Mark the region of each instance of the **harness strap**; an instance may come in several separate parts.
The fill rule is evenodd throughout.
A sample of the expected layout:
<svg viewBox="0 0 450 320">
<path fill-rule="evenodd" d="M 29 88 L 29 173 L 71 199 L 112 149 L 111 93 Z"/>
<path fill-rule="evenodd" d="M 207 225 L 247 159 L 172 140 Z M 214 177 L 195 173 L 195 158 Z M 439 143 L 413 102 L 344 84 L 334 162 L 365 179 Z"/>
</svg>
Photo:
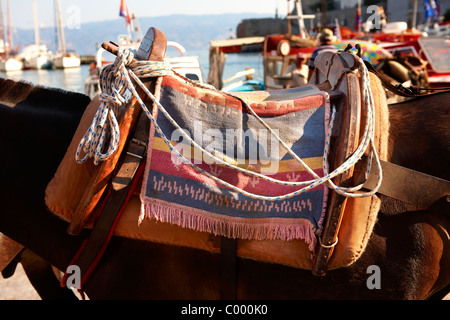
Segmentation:
<svg viewBox="0 0 450 320">
<path fill-rule="evenodd" d="M 104 253 L 109 242 L 114 233 L 115 228 L 131 196 L 136 188 L 145 168 L 145 163 L 144 159 L 147 151 L 146 145 L 148 141 L 149 123 L 147 116 L 142 112 L 134 135 L 129 143 L 128 148 L 125 153 L 125 157 L 113 181 L 111 190 L 104 199 L 103 208 L 101 208 L 99 216 L 88 239 L 86 239 L 70 264 L 78 266 L 81 274 L 80 291 L 81 291 L 89 277 L 95 269 Z M 68 276 L 67 271 L 61 282 L 61 286 L 65 286 Z M 134 142 L 139 140 L 139 143 Z"/>
<path fill-rule="evenodd" d="M 433 176 L 404 167 L 385 161 L 381 161 L 384 175 L 384 179 L 378 193 L 416 206 L 421 209 L 427 209 L 440 199 L 450 195 L 450 181 Z M 376 180 L 376 176 L 370 175 L 363 187 L 369 189 L 374 186 Z M 358 164 L 354 169 L 359 173 L 366 171 L 360 168 Z"/>
<path fill-rule="evenodd" d="M 221 245 L 220 274 L 221 278 L 220 297 L 223 300 L 235 300 L 237 295 L 237 239 L 229 238 L 225 237 L 221 237 Z"/>
<path fill-rule="evenodd" d="M 125 156 L 124 160 L 120 168 L 112 182 L 112 186 L 115 191 L 119 191 L 125 188 L 129 185 L 136 173 L 138 169 L 142 162 L 147 150 L 149 122 L 145 115 L 142 114 L 140 117 L 135 135 L 130 141 Z"/>
<path fill-rule="evenodd" d="M 395 94 L 405 97 L 410 97 L 410 98 L 426 96 L 437 92 L 446 91 L 450 90 L 450 88 L 421 88 L 414 86 L 407 88 L 400 84 L 394 85 L 389 81 L 388 81 L 384 75 L 379 73 L 373 66 L 370 62 L 363 60 L 369 72 L 371 72 L 377 76 L 381 81 L 383 86 L 387 89 Z M 420 91 L 426 91 L 423 93 Z"/>
</svg>

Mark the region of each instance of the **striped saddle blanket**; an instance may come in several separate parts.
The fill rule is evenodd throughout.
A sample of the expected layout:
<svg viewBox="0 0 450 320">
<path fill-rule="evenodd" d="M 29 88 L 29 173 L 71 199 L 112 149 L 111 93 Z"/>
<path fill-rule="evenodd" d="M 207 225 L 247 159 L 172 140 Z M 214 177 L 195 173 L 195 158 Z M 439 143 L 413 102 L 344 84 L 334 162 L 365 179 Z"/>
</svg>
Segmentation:
<svg viewBox="0 0 450 320">
<path fill-rule="evenodd" d="M 302 186 L 301 182 L 307 182 L 324 175 L 324 151 L 330 116 L 329 95 L 313 86 L 283 90 L 282 95 L 276 92 L 262 92 L 248 93 L 241 97 L 192 86 L 175 77 L 163 77 L 159 100 L 166 112 L 153 110 L 158 126 L 152 125 L 150 131 L 149 150 L 141 193 L 141 219 L 150 218 L 198 231 L 234 238 L 258 240 L 282 240 L 303 239 L 312 249 L 315 244 L 316 233 L 320 232 L 326 208 L 327 189 L 323 184 L 313 188 Z M 306 170 L 296 156 L 300 158 L 311 170 Z"/>
</svg>

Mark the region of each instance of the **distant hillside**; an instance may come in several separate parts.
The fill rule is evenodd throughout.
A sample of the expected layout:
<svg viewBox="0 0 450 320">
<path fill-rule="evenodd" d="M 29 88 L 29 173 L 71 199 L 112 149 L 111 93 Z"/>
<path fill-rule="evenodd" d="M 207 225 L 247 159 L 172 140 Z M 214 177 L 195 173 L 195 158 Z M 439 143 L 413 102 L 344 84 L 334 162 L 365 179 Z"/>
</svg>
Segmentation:
<svg viewBox="0 0 450 320">
<path fill-rule="evenodd" d="M 235 36 L 238 24 L 244 19 L 266 17 L 271 16 L 267 14 L 244 13 L 244 14 L 199 15 L 176 15 L 140 18 L 139 21 L 143 34 L 147 31 L 149 27 L 155 27 L 163 31 L 169 40 L 176 41 L 182 44 L 187 50 L 200 49 L 205 49 L 209 47 L 209 41 L 214 40 L 225 39 L 229 37 L 231 33 Z M 77 51 L 80 55 L 94 55 L 96 51 L 96 45 L 109 40 L 116 41 L 119 34 L 126 34 L 125 22 L 123 18 L 119 18 L 114 20 L 92 23 L 82 24 L 80 29 L 65 29 L 66 44 L 68 49 Z M 41 42 L 45 43 L 49 49 L 55 51 L 56 36 L 54 28 L 44 28 L 40 30 Z M 15 44 L 20 44 L 22 47 L 26 45 L 34 42 L 34 30 L 18 29 Z"/>
</svg>

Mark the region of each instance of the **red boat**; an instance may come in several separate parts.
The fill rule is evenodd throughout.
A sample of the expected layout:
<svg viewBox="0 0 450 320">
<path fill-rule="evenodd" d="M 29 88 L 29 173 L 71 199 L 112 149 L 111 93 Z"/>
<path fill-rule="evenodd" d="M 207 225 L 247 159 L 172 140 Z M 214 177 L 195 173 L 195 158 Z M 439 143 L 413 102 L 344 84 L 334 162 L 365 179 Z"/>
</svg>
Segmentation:
<svg viewBox="0 0 450 320">
<path fill-rule="evenodd" d="M 397 42 L 384 42 L 379 44 L 385 49 L 400 56 L 410 55 L 414 55 L 419 57 L 428 62 L 427 66 L 427 70 L 429 81 L 431 88 L 437 88 L 450 87 L 450 40 L 446 38 L 430 37 L 418 37 L 414 38 L 407 38 Z"/>
<path fill-rule="evenodd" d="M 363 42 L 376 44 L 385 53 L 387 58 L 391 56 L 389 52 L 395 57 L 414 56 L 422 59 L 426 64 L 429 83 L 431 88 L 450 87 L 450 40 L 445 37 L 428 37 L 425 33 L 415 30 L 408 30 L 406 22 L 394 22 L 383 25 L 383 31 L 370 33 L 354 32 L 346 27 L 342 27 L 337 23 L 333 26 L 325 26 L 340 36 L 341 42 L 359 40 Z M 289 67 L 294 64 L 297 53 L 304 53 L 308 59 L 317 46 L 316 40 L 303 33 L 297 35 L 291 34 L 289 25 L 289 32 L 285 34 L 269 35 L 265 37 L 244 38 L 221 41 L 221 44 L 211 42 L 210 61 L 214 63 L 210 64 L 210 79 L 219 79 L 221 74 L 218 70 L 223 70 L 224 58 L 214 57 L 226 53 L 239 52 L 251 45 L 261 50 L 264 62 L 264 77 L 263 82 L 256 90 L 263 89 L 273 89 L 288 88 L 292 83 L 292 78 L 288 74 Z M 302 14 L 300 1 L 296 1 L 297 10 L 301 13 L 297 16 L 293 16 L 288 12 L 287 21 L 298 19 L 300 25 L 304 26 L 303 19 L 311 17 Z M 221 80 L 216 80 L 213 84 L 222 89 Z M 341 49 L 338 43 L 336 43 L 337 48 Z M 416 68 L 423 68 L 423 64 Z M 337 27 L 340 32 L 335 32 Z M 376 62 L 369 60 L 375 65 Z M 312 32 L 317 33 L 317 29 Z M 212 73 L 216 77 L 211 77 Z"/>
</svg>

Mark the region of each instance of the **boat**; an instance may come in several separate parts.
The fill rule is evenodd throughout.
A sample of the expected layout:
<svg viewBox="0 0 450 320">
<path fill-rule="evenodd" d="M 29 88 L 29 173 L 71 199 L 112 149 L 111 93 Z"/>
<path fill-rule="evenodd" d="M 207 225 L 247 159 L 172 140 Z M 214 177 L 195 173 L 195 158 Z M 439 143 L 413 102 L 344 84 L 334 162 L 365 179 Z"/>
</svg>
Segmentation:
<svg viewBox="0 0 450 320">
<path fill-rule="evenodd" d="M 20 61 L 14 58 L 8 58 L 0 61 L 0 71 L 3 72 L 10 72 L 21 71 L 23 68 L 23 63 Z"/>
<path fill-rule="evenodd" d="M 33 0 L 34 25 L 35 31 L 35 44 L 28 45 L 23 49 L 19 55 L 24 64 L 24 69 L 52 69 L 52 52 L 48 49 L 46 45 L 40 43 L 40 37 L 38 17 L 37 6 L 36 0 Z"/>
<path fill-rule="evenodd" d="M 308 38 L 290 34 L 282 34 L 278 35 L 271 35 L 264 37 L 250 37 L 231 39 L 216 41 L 210 41 L 210 70 L 208 78 L 208 83 L 220 90 L 227 92 L 253 91 L 262 90 L 273 90 L 287 88 L 291 86 L 292 76 L 287 74 L 291 64 L 294 64 L 298 53 L 303 53 L 309 56 L 316 47 L 316 42 Z M 257 80 L 250 76 L 255 71 L 247 70 L 240 71 L 226 80 L 221 79 L 226 60 L 226 54 L 237 54 L 245 52 L 249 46 L 254 50 L 257 46 L 263 58 L 264 77 L 263 80 Z"/>
<path fill-rule="evenodd" d="M 171 55 L 167 56 L 164 60 L 170 63 L 172 70 L 194 82 L 199 83 L 204 83 L 204 80 L 198 56 L 189 56 L 185 55 L 186 49 L 182 45 L 177 42 L 173 41 L 167 41 L 167 47 L 169 51 L 171 47 L 178 52 L 178 56 Z"/>
<path fill-rule="evenodd" d="M 101 47 L 97 51 L 95 61 L 90 64 L 89 73 L 84 82 L 84 93 L 90 97 L 91 99 L 101 92 L 99 81 L 99 76 L 102 69 L 105 66 L 112 63 L 114 58 L 110 53 Z M 124 46 L 133 50 L 137 50 L 140 44 L 134 41 L 127 35 L 118 35 L 118 42 L 119 46 L 124 47 Z"/>
<path fill-rule="evenodd" d="M 450 54 L 450 45 L 449 38 L 444 32 L 440 32 L 433 35 L 426 32 L 430 28 L 426 27 L 416 28 L 414 20 L 411 30 L 409 29 L 407 23 L 402 21 L 388 22 L 379 32 L 368 32 L 355 36 L 353 40 L 367 40 L 388 51 L 396 58 L 409 57 L 417 57 L 426 64 L 426 71 L 430 88 L 446 88 L 450 87 L 450 61 L 448 58 Z M 413 14 L 414 18 L 417 14 L 416 5 Z M 422 68 L 422 64 L 418 67 Z"/>
<path fill-rule="evenodd" d="M 450 88 L 450 41 L 448 36 L 431 36 L 414 28 L 408 30 L 406 22 L 390 22 L 385 24 L 381 30 L 376 32 L 370 32 L 371 27 L 366 25 L 366 29 L 354 33 L 347 29 L 345 31 L 345 37 L 341 37 L 341 40 L 335 43 L 338 49 L 343 50 L 342 43 L 358 43 L 368 48 L 368 44 L 378 48 L 375 52 L 363 52 L 363 59 L 368 60 L 376 66 L 377 60 L 386 58 L 411 56 L 416 57 L 425 62 L 427 75 L 430 88 Z M 261 48 L 264 64 L 264 79 L 262 85 L 254 88 L 258 90 L 262 89 L 271 90 L 289 88 L 292 84 L 292 80 L 287 71 L 294 62 L 297 54 L 302 53 L 309 57 L 317 47 L 315 40 L 304 31 L 297 35 L 291 33 L 289 27 L 289 32 L 285 34 L 267 35 L 263 40 L 246 38 L 217 41 L 210 41 L 210 73 L 208 81 L 221 90 L 224 84 L 221 78 L 226 53 L 242 52 L 245 45 L 252 42 L 257 43 Z M 244 91 L 252 89 L 251 80 L 247 81 L 243 80 L 239 86 L 226 85 L 223 89 L 234 91 Z M 303 18 L 313 18 L 309 15 L 302 15 L 300 10 L 298 15 L 294 16 L 288 13 L 287 20 L 299 19 L 299 26 L 304 26 Z M 336 28 L 339 28 L 339 34 L 343 34 L 343 29 L 336 24 L 336 26 L 325 26 L 337 34 Z M 302 1 L 296 0 L 297 11 Z M 417 68 L 423 69 L 424 64 L 420 63 Z M 371 59 L 374 54 L 376 59 Z"/>
<path fill-rule="evenodd" d="M 263 81 L 257 80 L 249 76 L 255 73 L 250 70 L 243 70 L 238 72 L 226 80 L 223 79 L 223 72 L 226 62 L 227 54 L 237 54 L 247 52 L 257 52 L 262 50 L 262 44 L 265 38 L 261 36 L 256 37 L 245 37 L 210 41 L 209 57 L 210 65 L 208 77 L 208 83 L 218 89 L 226 92 L 245 91 L 264 90 L 264 85 Z"/>
<path fill-rule="evenodd" d="M 73 68 L 80 67 L 81 63 L 81 59 L 80 59 L 79 55 L 74 52 L 70 52 L 66 50 L 65 36 L 64 31 L 62 20 L 61 8 L 60 4 L 60 0 L 55 0 L 55 4 L 57 20 L 58 37 L 59 47 L 59 51 L 55 53 L 53 59 L 53 63 L 54 67 L 58 69 Z"/>
<path fill-rule="evenodd" d="M 316 40 L 309 37 L 305 38 L 291 34 L 286 34 L 284 35 L 272 35 L 265 38 L 263 48 L 264 76 L 265 88 L 268 90 L 274 90 L 286 88 L 290 88 L 292 85 L 292 76 L 289 71 L 295 63 L 298 54 L 303 54 L 306 56 L 306 60 L 309 60 L 313 52 L 317 47 Z"/>
<path fill-rule="evenodd" d="M 375 43 L 380 47 L 388 51 L 395 57 L 416 57 L 422 60 L 426 63 L 426 69 L 430 88 L 446 88 L 450 87 L 450 61 L 448 58 L 450 53 L 449 28 L 445 25 L 437 25 L 436 27 L 422 26 L 416 29 L 417 5 L 417 0 L 415 0 L 414 4 L 412 28 L 408 29 L 407 23 L 402 21 L 392 22 L 388 22 L 379 32 L 366 32 L 365 34 L 356 36 L 354 39 L 365 39 Z"/>
<path fill-rule="evenodd" d="M 53 59 L 53 63 L 54 67 L 58 69 L 73 68 L 80 67 L 81 63 L 81 60 L 79 55 L 74 52 L 57 52 L 54 57 Z"/>
<path fill-rule="evenodd" d="M 186 55 L 186 50 L 180 43 L 173 41 L 167 41 L 167 51 L 164 61 L 169 62 L 174 71 L 192 81 L 198 83 L 203 83 L 204 79 L 201 68 L 198 56 L 190 56 Z M 112 63 L 115 57 L 104 49 L 100 47 L 97 52 L 95 62 L 90 64 L 90 73 L 86 78 L 84 84 L 84 90 L 85 94 L 92 98 L 101 92 L 99 82 L 99 77 L 101 70 L 104 66 Z M 126 47 L 137 51 L 141 43 L 142 38 L 142 34 L 139 23 L 134 13 L 130 16 L 125 1 L 121 1 L 120 13 L 126 20 L 127 34 L 122 34 L 118 36 L 118 45 L 121 47 Z"/>
<path fill-rule="evenodd" d="M 48 49 L 46 45 L 37 43 L 35 44 L 26 45 L 18 55 L 18 57 L 23 63 L 24 69 L 52 69 L 52 52 Z"/>
<path fill-rule="evenodd" d="M 426 67 L 428 76 L 428 81 L 431 88 L 448 88 L 450 85 L 450 61 L 448 58 L 450 55 L 450 41 L 448 38 L 436 37 L 420 37 L 413 39 L 406 39 L 405 41 L 395 42 L 385 42 L 380 44 L 380 46 L 389 51 L 394 55 L 399 57 L 406 56 L 415 56 L 419 57 L 427 63 Z"/>
<path fill-rule="evenodd" d="M 210 41 L 210 70 L 208 82 L 220 90 L 233 92 L 242 91 L 267 90 L 272 90 L 288 88 L 292 85 L 292 75 L 288 73 L 291 65 L 295 63 L 297 54 L 302 53 L 308 58 L 317 46 L 316 41 L 311 37 L 306 29 L 304 19 L 314 19 L 316 15 L 303 14 L 302 5 L 301 0 L 295 0 L 295 15 L 288 9 L 287 17 L 288 23 L 288 32 L 285 34 L 279 34 L 256 37 L 247 37 L 215 41 Z M 257 47 L 263 58 L 264 77 L 262 81 L 247 77 L 246 72 L 240 73 L 247 78 L 234 83 L 228 84 L 224 87 L 225 82 L 221 79 L 227 54 L 245 52 L 250 46 L 254 51 Z M 299 27 L 299 34 L 293 34 L 291 24 L 295 19 Z M 288 1 L 288 8 L 291 2 Z"/>
<path fill-rule="evenodd" d="M 0 72 L 11 72 L 20 71 L 23 69 L 23 65 L 22 61 L 18 60 L 13 53 L 12 49 L 13 47 L 13 40 L 11 30 L 11 22 L 10 11 L 9 0 L 7 0 L 7 43 L 3 36 L 3 32 L 1 32 L 0 39 L 2 50 L 3 55 L 0 61 Z M 3 19 L 3 6 L 2 2 L 0 0 L 0 19 Z M 3 31 L 4 22 L 2 21 L 0 23 Z"/>
<path fill-rule="evenodd" d="M 113 63 L 115 57 L 101 47 L 97 51 L 95 61 L 90 64 L 89 73 L 84 82 L 84 93 L 92 99 L 101 92 L 99 78 L 102 68 L 107 65 Z M 130 15 L 125 1 L 122 0 L 120 4 L 119 16 L 125 17 L 127 33 L 118 35 L 117 44 L 121 47 L 126 47 L 132 50 L 137 50 L 139 48 L 142 38 L 142 34 L 139 23 L 134 14 Z"/>
<path fill-rule="evenodd" d="M 222 89 L 223 92 L 239 92 L 254 91 L 263 90 L 263 83 L 259 80 L 253 79 L 253 74 L 256 72 L 254 68 L 247 67 L 245 70 L 237 72 L 232 76 L 228 78 L 223 81 L 224 86 Z"/>
<path fill-rule="evenodd" d="M 178 53 L 178 56 L 166 56 L 164 61 L 169 62 L 172 68 L 172 70 L 194 82 L 199 83 L 203 83 L 204 79 L 198 56 L 191 56 L 185 55 L 186 49 L 179 43 L 172 41 L 167 41 L 167 48 L 169 53 L 171 48 Z M 90 73 L 86 78 L 84 84 L 84 91 L 91 99 L 101 92 L 99 82 L 99 76 L 102 68 L 114 61 L 107 59 L 112 58 L 110 53 L 100 47 L 96 55 L 96 62 L 91 64 L 90 69 Z M 134 41 L 130 42 L 130 38 L 124 37 L 123 35 L 119 37 L 119 45 L 122 47 L 126 47 L 135 50 L 139 48 L 140 43 Z"/>
</svg>

